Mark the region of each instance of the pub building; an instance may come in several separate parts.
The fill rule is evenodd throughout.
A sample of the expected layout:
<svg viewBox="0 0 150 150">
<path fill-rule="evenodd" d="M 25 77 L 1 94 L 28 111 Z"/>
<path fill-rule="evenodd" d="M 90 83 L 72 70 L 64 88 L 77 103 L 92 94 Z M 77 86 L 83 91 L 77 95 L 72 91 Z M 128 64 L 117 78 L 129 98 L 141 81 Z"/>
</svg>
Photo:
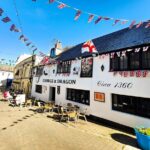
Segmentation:
<svg viewBox="0 0 150 150">
<path fill-rule="evenodd" d="M 32 88 L 32 96 L 43 101 L 55 101 L 56 104 L 63 104 L 72 103 L 73 105 L 77 105 L 83 110 L 87 107 L 87 115 L 106 121 L 131 127 L 141 126 L 150 127 L 150 29 L 145 27 L 145 23 L 141 27 L 137 28 L 135 26 L 131 29 L 127 28 L 92 40 L 98 52 L 97 54 L 87 53 L 81 53 L 83 43 L 75 46 L 66 51 L 62 52 L 56 59 L 56 60 L 48 65 L 35 67 Z"/>
</svg>

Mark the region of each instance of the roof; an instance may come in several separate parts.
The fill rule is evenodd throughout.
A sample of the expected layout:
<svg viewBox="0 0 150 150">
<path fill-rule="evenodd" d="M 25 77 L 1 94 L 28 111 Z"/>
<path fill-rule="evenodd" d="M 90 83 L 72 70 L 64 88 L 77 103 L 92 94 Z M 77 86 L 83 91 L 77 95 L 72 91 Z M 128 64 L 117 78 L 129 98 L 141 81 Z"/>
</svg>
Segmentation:
<svg viewBox="0 0 150 150">
<path fill-rule="evenodd" d="M 92 40 L 96 47 L 99 53 L 99 54 L 106 53 L 110 52 L 124 49 L 129 48 L 146 44 L 150 44 L 150 28 L 145 28 L 146 23 L 144 23 L 141 27 L 137 28 L 135 26 L 131 29 L 127 28 L 114 32 Z M 77 57 L 86 57 L 92 55 L 88 53 L 85 53 L 81 54 L 81 50 L 83 43 L 81 43 L 68 50 L 67 51 L 62 53 L 58 59 L 59 60 L 67 60 L 74 59 Z"/>
</svg>

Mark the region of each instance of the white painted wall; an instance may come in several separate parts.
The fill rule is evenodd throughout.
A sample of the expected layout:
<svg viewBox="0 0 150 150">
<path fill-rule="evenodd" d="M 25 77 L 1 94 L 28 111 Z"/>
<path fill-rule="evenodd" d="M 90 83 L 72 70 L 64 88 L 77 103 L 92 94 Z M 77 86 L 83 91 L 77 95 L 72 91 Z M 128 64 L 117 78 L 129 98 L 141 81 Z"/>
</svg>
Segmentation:
<svg viewBox="0 0 150 150">
<path fill-rule="evenodd" d="M 112 110 L 112 102 L 111 95 L 112 93 L 124 95 L 135 96 L 150 98 L 150 91 L 149 93 L 150 85 L 150 75 L 149 73 L 147 77 L 123 77 L 118 74 L 114 76 L 113 72 L 109 72 L 109 56 L 105 56 L 104 58 L 94 57 L 93 70 L 93 78 L 81 78 L 80 76 L 81 60 L 75 61 L 72 62 L 71 67 L 71 72 L 69 76 L 65 76 L 61 73 L 60 75 L 56 74 L 57 65 L 49 66 L 45 66 L 44 70 L 49 73 L 48 74 L 47 76 L 43 75 L 40 78 L 36 77 L 33 78 L 32 92 L 32 96 L 45 101 L 49 100 L 49 86 L 56 87 L 56 103 L 66 104 L 66 103 L 70 102 L 77 105 L 82 109 L 87 108 L 88 110 L 88 114 L 91 114 L 95 116 L 116 122 L 125 125 L 132 127 L 139 126 L 141 125 L 147 127 L 145 126 L 150 126 L 150 119 L 116 111 Z M 90 90 L 90 106 L 73 102 L 71 101 L 66 100 L 66 88 L 80 89 L 85 90 Z M 76 80 L 76 84 L 72 84 L 52 83 L 43 83 L 43 79 L 55 79 L 55 80 L 59 79 Z M 105 93 L 105 102 L 99 102 L 94 100 L 94 92 L 100 92 Z M 128 83 L 132 83 L 132 88 L 115 88 L 116 83 L 120 83 L 118 82 Z M 35 92 L 35 85 L 37 84 L 42 85 L 47 87 L 47 90 L 46 90 L 41 94 Z M 105 83 L 109 83 L 112 84 L 108 87 L 99 86 L 97 85 L 98 81 L 105 82 Z M 73 68 L 76 67 L 80 70 L 78 75 L 74 75 L 73 72 Z M 57 86 L 60 86 L 60 93 L 58 96 L 57 91 Z M 104 71 L 101 71 L 101 67 L 103 64 L 104 68 Z M 54 72 L 53 74 L 53 70 L 55 70 Z"/>
</svg>

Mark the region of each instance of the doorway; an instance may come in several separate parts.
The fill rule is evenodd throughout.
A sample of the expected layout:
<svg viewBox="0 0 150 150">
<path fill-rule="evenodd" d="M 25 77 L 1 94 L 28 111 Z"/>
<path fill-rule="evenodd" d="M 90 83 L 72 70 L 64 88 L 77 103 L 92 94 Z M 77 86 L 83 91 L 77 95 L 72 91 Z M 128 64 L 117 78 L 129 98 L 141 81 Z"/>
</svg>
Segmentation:
<svg viewBox="0 0 150 150">
<path fill-rule="evenodd" d="M 55 101 L 55 91 L 56 91 L 55 87 L 50 87 L 49 94 L 49 101 Z"/>
</svg>

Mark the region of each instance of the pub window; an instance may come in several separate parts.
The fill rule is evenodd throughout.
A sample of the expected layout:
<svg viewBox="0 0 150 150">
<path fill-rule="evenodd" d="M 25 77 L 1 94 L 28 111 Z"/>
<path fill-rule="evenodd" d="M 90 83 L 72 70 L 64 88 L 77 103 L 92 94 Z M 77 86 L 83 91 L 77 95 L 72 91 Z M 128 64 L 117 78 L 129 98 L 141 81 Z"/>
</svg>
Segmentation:
<svg viewBox="0 0 150 150">
<path fill-rule="evenodd" d="M 84 58 L 86 59 L 82 59 L 81 64 L 81 72 L 80 77 L 92 77 L 93 69 L 93 58 Z"/>
<path fill-rule="evenodd" d="M 150 98 L 146 98 L 138 97 L 128 96 L 122 95 L 112 94 L 112 109 L 118 111 L 127 113 L 137 115 L 135 116 L 147 117 L 145 118 L 150 118 Z"/>
<path fill-rule="evenodd" d="M 42 93 L 42 85 L 36 85 L 36 87 L 35 91 L 38 93 Z"/>
<path fill-rule="evenodd" d="M 70 73 L 71 67 L 71 63 L 68 61 L 64 61 L 66 62 L 60 62 L 57 66 L 57 73 Z"/>
<path fill-rule="evenodd" d="M 104 93 L 96 92 L 94 94 L 94 100 L 97 101 L 101 102 L 105 102 L 105 94 Z"/>
<path fill-rule="evenodd" d="M 41 76 L 43 73 L 43 67 L 37 67 L 36 70 L 36 76 Z"/>
<path fill-rule="evenodd" d="M 67 88 L 67 100 L 74 101 L 78 103 L 81 103 L 86 105 L 90 105 L 90 91 L 84 90 L 73 89 Z"/>
<path fill-rule="evenodd" d="M 147 52 L 142 52 L 142 68 L 145 69 L 150 69 L 150 51 L 145 51 Z"/>
<path fill-rule="evenodd" d="M 126 54 L 125 56 L 121 56 L 120 59 L 120 70 L 127 70 L 128 68 L 128 58 Z"/>
<path fill-rule="evenodd" d="M 131 70 L 141 69 L 140 68 L 140 52 L 131 52 L 129 53 L 130 61 L 129 65 Z"/>
<path fill-rule="evenodd" d="M 118 71 L 119 69 L 119 57 L 116 55 L 114 55 L 114 57 L 110 59 L 110 70 L 113 71 Z"/>
</svg>

